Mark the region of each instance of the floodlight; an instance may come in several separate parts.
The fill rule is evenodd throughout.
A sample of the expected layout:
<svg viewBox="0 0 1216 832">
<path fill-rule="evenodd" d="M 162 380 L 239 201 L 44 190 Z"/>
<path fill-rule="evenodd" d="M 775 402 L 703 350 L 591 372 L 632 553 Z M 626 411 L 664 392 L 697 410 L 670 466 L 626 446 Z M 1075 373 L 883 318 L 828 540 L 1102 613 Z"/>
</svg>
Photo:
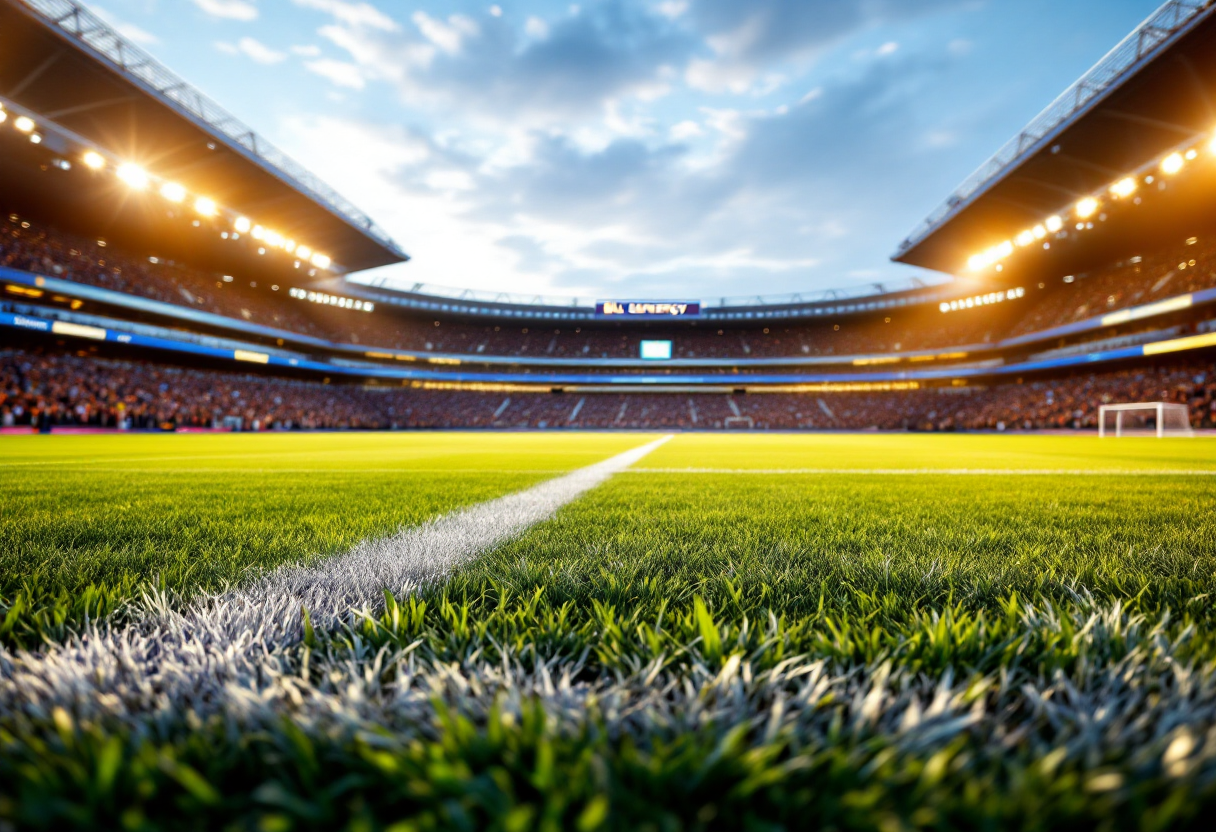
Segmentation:
<svg viewBox="0 0 1216 832">
<path fill-rule="evenodd" d="M 311 263 L 318 268 L 324 269 L 328 269 L 332 262 L 331 258 L 321 253 L 314 253 L 311 259 Z"/>
<path fill-rule="evenodd" d="M 1035 239 L 1041 240 L 1047 235 L 1047 231 L 1043 224 L 1038 224 L 1032 229 L 1032 233 Z"/>
<path fill-rule="evenodd" d="M 1075 211 L 1077 218 L 1086 219 L 1092 216 L 1098 211 L 1100 204 L 1098 200 L 1092 197 L 1086 197 L 1079 201 L 1076 206 Z"/>
<path fill-rule="evenodd" d="M 29 139 L 31 143 L 36 144 L 40 144 L 42 140 L 41 134 L 37 133 L 31 133 Z"/>
<path fill-rule="evenodd" d="M 1197 158 L 1198 154 L 1199 153 L 1193 148 L 1186 151 L 1185 158 L 1188 161 L 1192 161 Z"/>
<path fill-rule="evenodd" d="M 161 196 L 171 202 L 180 203 L 186 198 L 186 189 L 178 183 L 169 182 L 162 185 L 160 192 Z"/>
<path fill-rule="evenodd" d="M 278 232 L 271 230 L 267 230 L 264 234 L 264 239 L 267 244 L 273 247 L 280 247 L 285 239 Z"/>
<path fill-rule="evenodd" d="M 214 217 L 218 212 L 218 208 L 214 200 L 206 197 L 198 197 L 194 204 L 194 210 L 199 214 L 206 217 Z"/>
<path fill-rule="evenodd" d="M 1012 242 L 1007 240 L 999 245 L 994 250 L 998 258 L 1009 257 L 1013 252 L 1014 248 Z"/>
<path fill-rule="evenodd" d="M 247 217 L 241 216 L 234 221 L 233 228 L 239 233 L 248 233 L 252 227 L 252 222 Z"/>
<path fill-rule="evenodd" d="M 1113 194 L 1118 197 L 1126 197 L 1134 193 L 1137 187 L 1136 178 L 1128 177 L 1117 181 L 1110 189 Z"/>
<path fill-rule="evenodd" d="M 116 170 L 116 175 L 131 188 L 137 190 L 142 190 L 146 189 L 149 183 L 149 177 L 146 171 L 136 165 L 129 163 L 124 163 Z"/>
<path fill-rule="evenodd" d="M 8 115 L 6 111 L 0 106 L 0 124 L 4 123 L 7 119 Z"/>
<path fill-rule="evenodd" d="M 1048 232 L 1055 233 L 1059 232 L 1063 227 L 1063 221 L 1061 217 L 1057 216 L 1052 216 L 1046 220 L 1045 225 Z"/>
<path fill-rule="evenodd" d="M 982 254 L 977 254 L 972 256 L 968 260 L 968 268 L 972 271 L 979 271 L 986 267 L 988 264 L 987 258 Z"/>
<path fill-rule="evenodd" d="M 93 170 L 100 170 L 105 167 L 106 161 L 103 156 L 94 151 L 90 150 L 83 155 L 82 159 L 85 166 Z"/>
<path fill-rule="evenodd" d="M 254 225 L 251 231 L 251 236 L 256 240 L 262 240 L 266 233 L 264 228 L 259 225 Z"/>
<path fill-rule="evenodd" d="M 1023 247 L 1029 245 L 1034 242 L 1035 238 L 1034 232 L 1031 230 L 1024 230 L 1023 232 L 1019 233 L 1015 239 L 1016 244 Z"/>
<path fill-rule="evenodd" d="M 19 116 L 14 123 L 14 127 L 19 131 L 25 133 L 32 133 L 36 126 L 34 121 L 30 118 L 26 116 Z"/>
<path fill-rule="evenodd" d="M 312 250 L 308 246 L 300 245 L 295 250 L 295 255 L 301 260 L 308 261 L 312 254 Z"/>
<path fill-rule="evenodd" d="M 1184 167 L 1184 159 L 1182 154 L 1175 152 L 1166 157 L 1161 164 L 1161 170 L 1168 175 L 1172 175 L 1178 173 Z"/>
</svg>

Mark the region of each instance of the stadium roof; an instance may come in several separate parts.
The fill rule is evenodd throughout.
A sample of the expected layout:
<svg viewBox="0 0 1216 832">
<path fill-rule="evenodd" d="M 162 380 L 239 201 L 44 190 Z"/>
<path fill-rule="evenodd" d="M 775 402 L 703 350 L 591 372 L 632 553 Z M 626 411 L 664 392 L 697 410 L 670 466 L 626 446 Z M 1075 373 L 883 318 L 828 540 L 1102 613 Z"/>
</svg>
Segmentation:
<svg viewBox="0 0 1216 832">
<path fill-rule="evenodd" d="M 956 274 L 966 271 L 968 258 L 1067 208 L 1080 199 L 1105 190 L 1114 182 L 1185 142 L 1198 140 L 1216 127 L 1216 4 L 1211 0 L 1169 0 L 961 184 L 958 189 L 903 241 L 893 258 L 898 261 Z"/>
<path fill-rule="evenodd" d="M 0 96 L 56 125 L 59 133 L 78 137 L 217 202 L 327 254 L 344 270 L 354 271 L 399 262 L 409 258 L 368 216 L 294 161 L 73 0 L 0 0 Z M 24 181 L 19 171 L 4 171 L 6 187 L 18 187 Z"/>
</svg>

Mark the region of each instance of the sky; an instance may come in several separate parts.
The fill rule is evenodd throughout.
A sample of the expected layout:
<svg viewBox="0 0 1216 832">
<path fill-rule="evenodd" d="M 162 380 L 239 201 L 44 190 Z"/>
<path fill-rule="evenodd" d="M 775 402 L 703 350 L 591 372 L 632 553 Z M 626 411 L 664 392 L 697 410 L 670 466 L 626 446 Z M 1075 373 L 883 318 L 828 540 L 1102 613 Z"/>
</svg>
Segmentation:
<svg viewBox="0 0 1216 832">
<path fill-rule="evenodd" d="M 88 5 L 128 37 L 364 209 L 412 258 L 411 262 L 358 275 L 407 289 L 416 283 L 494 291 L 590 298 L 702 299 L 899 284 L 938 277 L 888 260 L 902 239 L 969 174 L 1155 9 L 1156 0 L 577 0 L 367 0 L 108 0 Z"/>
</svg>

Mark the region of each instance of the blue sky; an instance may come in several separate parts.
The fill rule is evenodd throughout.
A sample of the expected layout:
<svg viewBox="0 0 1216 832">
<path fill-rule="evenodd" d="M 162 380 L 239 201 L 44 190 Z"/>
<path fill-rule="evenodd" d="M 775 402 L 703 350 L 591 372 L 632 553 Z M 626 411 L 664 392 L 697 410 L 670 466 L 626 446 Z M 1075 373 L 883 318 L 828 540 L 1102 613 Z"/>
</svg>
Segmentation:
<svg viewBox="0 0 1216 832">
<path fill-rule="evenodd" d="M 1154 0 L 502 0 L 497 3 L 431 0 L 106 0 L 92 9 L 370 213 L 414 258 L 411 263 L 366 275 L 408 286 L 420 282 L 488 290 L 605 297 L 707 298 L 904 282 L 920 272 L 887 260 L 897 245 L 959 182 L 1154 9 Z"/>
</svg>

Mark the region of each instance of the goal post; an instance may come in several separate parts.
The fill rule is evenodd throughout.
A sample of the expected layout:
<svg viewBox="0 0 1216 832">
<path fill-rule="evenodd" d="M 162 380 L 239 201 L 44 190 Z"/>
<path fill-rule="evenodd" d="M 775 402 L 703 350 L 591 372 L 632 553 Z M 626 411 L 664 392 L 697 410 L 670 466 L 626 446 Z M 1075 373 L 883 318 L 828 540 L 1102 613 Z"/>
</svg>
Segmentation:
<svg viewBox="0 0 1216 832">
<path fill-rule="evenodd" d="M 1099 437 L 1154 436 L 1158 438 L 1194 435 L 1190 424 L 1188 407 L 1183 404 L 1167 402 L 1144 402 L 1100 405 L 1099 410 Z"/>
</svg>

